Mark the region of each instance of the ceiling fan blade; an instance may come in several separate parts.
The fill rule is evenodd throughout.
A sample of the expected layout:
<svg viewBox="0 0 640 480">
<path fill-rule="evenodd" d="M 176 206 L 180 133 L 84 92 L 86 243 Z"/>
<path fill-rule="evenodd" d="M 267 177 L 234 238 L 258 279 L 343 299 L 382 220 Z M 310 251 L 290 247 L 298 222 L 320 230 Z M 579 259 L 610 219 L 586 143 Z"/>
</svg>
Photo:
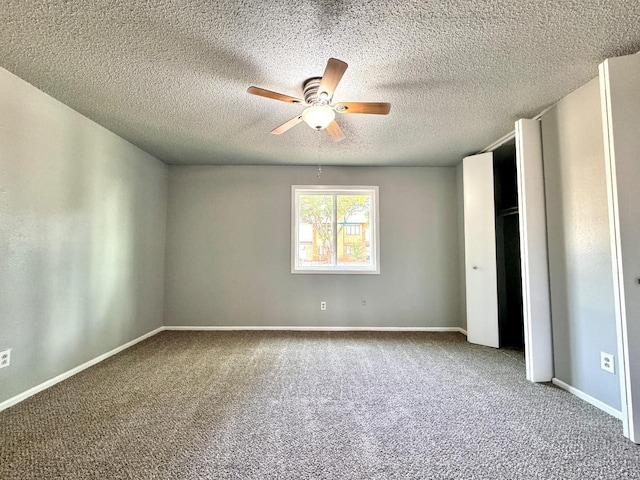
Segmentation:
<svg viewBox="0 0 640 480">
<path fill-rule="evenodd" d="M 375 114 L 386 115 L 390 112 L 391 104 L 382 102 L 342 102 L 335 105 L 335 110 L 340 113 L 363 114 Z"/>
<path fill-rule="evenodd" d="M 329 99 L 333 96 L 335 89 L 340 81 L 348 66 L 345 62 L 331 57 L 328 61 L 326 68 L 321 80 L 318 90 L 318 95 L 321 99 L 326 93 L 326 98 Z"/>
<path fill-rule="evenodd" d="M 344 139 L 345 138 L 345 134 L 344 133 L 338 124 L 334 119 L 326 128 L 331 137 L 334 142 L 338 142 Z"/>
<path fill-rule="evenodd" d="M 288 121 L 271 131 L 271 133 L 275 135 L 279 135 L 285 132 L 302 121 L 302 115 L 299 115 L 295 117 Z"/>
<path fill-rule="evenodd" d="M 296 104 L 302 104 L 305 102 L 301 99 L 297 98 L 275 92 L 258 87 L 252 86 L 247 89 L 248 93 L 255 95 L 273 99 L 289 103 Z"/>
</svg>

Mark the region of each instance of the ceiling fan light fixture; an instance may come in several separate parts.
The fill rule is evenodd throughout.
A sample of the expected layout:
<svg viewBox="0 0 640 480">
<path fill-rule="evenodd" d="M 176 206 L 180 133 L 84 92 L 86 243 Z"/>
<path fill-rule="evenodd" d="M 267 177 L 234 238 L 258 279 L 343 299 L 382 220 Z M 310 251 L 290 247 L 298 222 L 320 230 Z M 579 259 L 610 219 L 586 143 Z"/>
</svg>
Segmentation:
<svg viewBox="0 0 640 480">
<path fill-rule="evenodd" d="M 312 128 L 318 130 L 324 130 L 335 118 L 335 111 L 330 107 L 326 105 L 316 105 L 306 108 L 302 113 L 302 119 Z"/>
</svg>

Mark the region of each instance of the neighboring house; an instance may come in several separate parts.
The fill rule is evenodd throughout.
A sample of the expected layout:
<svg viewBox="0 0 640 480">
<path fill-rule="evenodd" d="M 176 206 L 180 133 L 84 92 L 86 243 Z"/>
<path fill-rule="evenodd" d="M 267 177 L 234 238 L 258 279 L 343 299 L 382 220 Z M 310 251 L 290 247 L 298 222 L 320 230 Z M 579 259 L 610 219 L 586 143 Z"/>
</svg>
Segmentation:
<svg viewBox="0 0 640 480">
<path fill-rule="evenodd" d="M 370 225 L 369 221 L 364 213 L 358 212 L 349 216 L 346 222 L 338 222 L 337 235 L 337 257 L 338 263 L 347 263 L 351 264 L 364 263 L 370 258 Z M 301 262 L 311 262 L 319 264 L 330 263 L 332 254 L 330 246 L 325 245 L 323 238 L 311 224 L 305 223 L 299 223 L 299 258 Z"/>
<path fill-rule="evenodd" d="M 370 224 L 364 213 L 359 212 L 349 216 L 348 221 L 339 223 L 338 229 L 337 248 L 337 254 L 338 262 L 351 263 L 355 263 L 366 262 L 370 257 Z"/>
</svg>

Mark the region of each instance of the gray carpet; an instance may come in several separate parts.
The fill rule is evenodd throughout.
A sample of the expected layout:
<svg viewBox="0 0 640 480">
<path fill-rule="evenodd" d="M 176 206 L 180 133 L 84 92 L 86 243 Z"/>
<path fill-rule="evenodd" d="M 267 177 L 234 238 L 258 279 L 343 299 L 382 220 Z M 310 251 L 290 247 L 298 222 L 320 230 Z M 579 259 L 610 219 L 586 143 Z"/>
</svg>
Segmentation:
<svg viewBox="0 0 640 480">
<path fill-rule="evenodd" d="M 531 384 L 525 380 L 522 353 L 468 345 L 462 335 L 449 333 L 163 332 L 1 413 L 0 479 L 523 479 L 607 479 L 640 478 L 640 449 L 622 437 L 620 422 L 554 386 Z"/>
</svg>

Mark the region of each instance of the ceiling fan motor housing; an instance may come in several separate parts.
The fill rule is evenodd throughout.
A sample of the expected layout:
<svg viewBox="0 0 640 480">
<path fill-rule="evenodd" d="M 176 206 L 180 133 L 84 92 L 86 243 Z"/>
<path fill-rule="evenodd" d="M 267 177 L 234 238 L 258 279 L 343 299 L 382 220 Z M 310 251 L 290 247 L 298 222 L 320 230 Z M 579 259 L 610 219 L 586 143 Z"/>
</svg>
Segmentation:
<svg viewBox="0 0 640 480">
<path fill-rule="evenodd" d="M 303 91 L 305 102 L 310 105 L 319 104 L 317 103 L 325 104 L 329 104 L 329 98 L 325 99 L 324 101 L 319 97 L 318 92 L 321 81 L 321 77 L 314 77 L 307 80 L 303 83 Z"/>
</svg>

